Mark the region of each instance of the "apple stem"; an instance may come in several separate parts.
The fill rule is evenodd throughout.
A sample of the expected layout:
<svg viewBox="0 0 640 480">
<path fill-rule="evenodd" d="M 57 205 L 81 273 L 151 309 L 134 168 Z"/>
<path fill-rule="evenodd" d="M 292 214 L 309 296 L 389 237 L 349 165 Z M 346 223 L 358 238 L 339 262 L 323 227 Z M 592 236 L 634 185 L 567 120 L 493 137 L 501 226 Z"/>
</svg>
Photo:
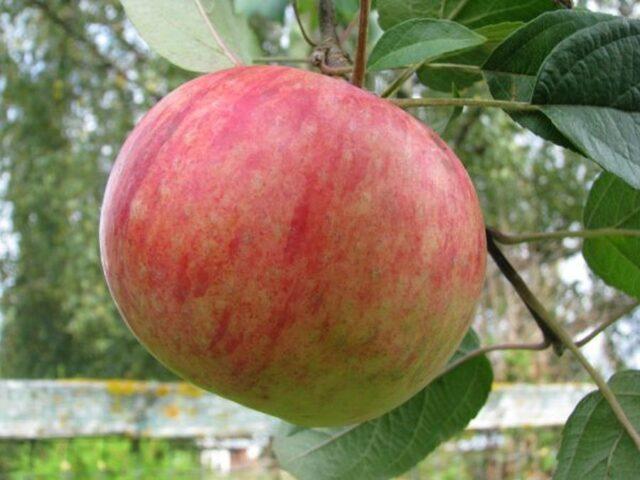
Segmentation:
<svg viewBox="0 0 640 480">
<path fill-rule="evenodd" d="M 364 84 L 366 73 L 367 51 L 368 32 L 370 12 L 371 10 L 371 0 L 360 0 L 359 27 L 356 56 L 355 65 L 352 80 L 353 85 L 362 88 Z"/>
<path fill-rule="evenodd" d="M 492 231 L 487 228 L 487 239 L 488 249 L 490 254 L 505 277 L 512 285 L 531 313 L 544 335 L 546 341 L 550 341 L 556 353 L 561 354 L 565 348 L 570 351 L 591 377 L 605 399 L 609 404 L 614 414 L 635 444 L 640 452 L 640 435 L 635 429 L 623 409 L 617 398 L 603 377 L 588 360 L 573 340 L 569 334 L 557 320 L 542 304 L 526 285 L 524 281 L 497 246 Z"/>
</svg>

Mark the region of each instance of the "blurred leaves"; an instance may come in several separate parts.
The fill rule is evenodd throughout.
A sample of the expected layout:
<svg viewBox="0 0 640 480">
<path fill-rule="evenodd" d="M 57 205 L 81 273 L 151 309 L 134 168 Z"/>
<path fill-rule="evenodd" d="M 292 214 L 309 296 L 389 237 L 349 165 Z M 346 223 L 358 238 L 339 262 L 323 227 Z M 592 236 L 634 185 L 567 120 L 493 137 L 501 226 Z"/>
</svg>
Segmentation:
<svg viewBox="0 0 640 480">
<path fill-rule="evenodd" d="M 507 22 L 527 21 L 548 10 L 558 8 L 557 4 L 552 0 L 524 0 L 516 2 L 512 0 L 494 0 L 490 2 L 483 0 L 420 0 L 416 1 L 398 0 L 378 0 L 378 6 L 381 27 L 387 29 L 409 19 L 420 18 L 440 18 L 453 20 L 472 28 L 478 28 L 483 26 Z"/>
<path fill-rule="evenodd" d="M 176 72 L 141 54 L 139 45 L 113 35 L 103 35 L 105 28 L 126 31 L 127 27 L 117 2 L 84 2 L 81 9 L 72 8 L 72 1 L 49 1 L 45 10 L 24 1 L 8 2 L 0 31 L 4 48 L 0 49 L 0 118 L 2 199 L 9 207 L 3 220 L 1 261 L 2 277 L 2 333 L 0 339 L 0 376 L 25 378 L 88 376 L 146 377 L 169 378 L 173 377 L 142 348 L 121 321 L 105 285 L 100 265 L 97 232 L 101 198 L 108 171 L 121 143 L 135 120 L 154 101 L 146 87 L 167 89 L 177 81 Z M 140 69 L 136 82 L 123 78 L 120 72 L 135 63 Z M 105 57 L 94 57 L 91 45 L 104 52 Z M 63 27 L 59 21 L 73 22 Z"/>
</svg>

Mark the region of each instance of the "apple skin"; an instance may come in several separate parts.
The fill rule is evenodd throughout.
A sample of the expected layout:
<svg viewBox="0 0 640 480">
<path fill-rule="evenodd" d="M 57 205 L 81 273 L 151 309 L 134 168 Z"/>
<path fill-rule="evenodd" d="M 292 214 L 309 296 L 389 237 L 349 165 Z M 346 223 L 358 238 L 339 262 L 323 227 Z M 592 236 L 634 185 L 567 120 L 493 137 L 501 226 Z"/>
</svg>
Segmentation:
<svg viewBox="0 0 640 480">
<path fill-rule="evenodd" d="M 135 128 L 120 152 L 107 185 L 101 217 L 100 242 L 103 266 L 110 290 L 128 326 L 149 351 L 174 372 L 202 388 L 245 405 L 303 426 L 339 426 L 372 419 L 403 403 L 429 383 L 456 350 L 468 328 L 483 284 L 487 259 L 483 220 L 475 190 L 460 161 L 436 134 L 408 114 L 389 103 L 340 80 L 292 68 L 265 66 L 236 68 L 203 76 L 183 85 L 158 103 Z"/>
</svg>

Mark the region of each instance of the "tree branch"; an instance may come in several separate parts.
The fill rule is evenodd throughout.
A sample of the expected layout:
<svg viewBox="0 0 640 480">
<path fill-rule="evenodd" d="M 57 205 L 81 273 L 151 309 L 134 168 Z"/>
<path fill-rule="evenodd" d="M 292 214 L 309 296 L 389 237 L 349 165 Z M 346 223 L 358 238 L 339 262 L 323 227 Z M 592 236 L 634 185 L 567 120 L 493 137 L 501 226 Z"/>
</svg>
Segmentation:
<svg viewBox="0 0 640 480">
<path fill-rule="evenodd" d="M 546 341 L 552 345 L 556 354 L 561 355 L 564 350 L 563 343 L 547 325 L 543 318 L 550 316 L 546 309 L 528 287 L 522 278 L 497 246 L 494 239 L 491 231 L 487 228 L 487 245 L 489 253 L 502 273 L 513 286 L 516 292 L 532 315 L 538 326 L 542 332 Z"/>
<path fill-rule="evenodd" d="M 607 401 L 616 417 L 634 442 L 640 452 L 640 435 L 635 429 L 624 411 L 617 398 L 601 374 L 594 368 L 569 335 L 551 313 L 546 310 L 528 288 L 522 279 L 496 245 L 491 232 L 487 229 L 487 237 L 489 252 L 506 278 L 511 283 L 522 300 L 533 315 L 536 321 L 545 334 L 545 339 L 553 338 L 552 343 L 557 353 L 558 349 L 556 342 L 560 342 L 561 346 L 567 348 L 589 374 L 596 384 L 602 395 Z M 551 336 L 546 332 L 550 332 Z"/>
<path fill-rule="evenodd" d="M 500 344 L 484 347 L 478 349 L 470 352 L 462 357 L 446 366 L 444 370 L 438 374 L 436 378 L 438 378 L 452 371 L 464 363 L 479 356 L 498 351 L 515 350 L 538 351 L 546 350 L 551 344 L 547 341 L 543 341 L 542 343 L 532 344 L 516 344 L 512 343 Z"/>
<path fill-rule="evenodd" d="M 624 307 L 619 311 L 614 313 L 610 318 L 605 321 L 591 332 L 581 339 L 575 342 L 576 346 L 581 347 L 587 344 L 603 332 L 610 326 L 634 311 L 639 305 L 640 307 L 640 302 L 637 301 L 625 307 Z"/>
<path fill-rule="evenodd" d="M 350 59 L 343 50 L 336 29 L 336 15 L 333 0 L 319 0 L 319 13 L 321 37 L 321 41 L 315 49 L 311 57 L 312 63 L 324 73 L 328 75 L 336 75 L 336 69 L 343 69 L 351 65 Z M 339 72 L 338 75 L 343 75 Z"/>
<path fill-rule="evenodd" d="M 360 0 L 359 26 L 357 48 L 354 71 L 352 81 L 354 85 L 360 88 L 363 88 L 366 72 L 367 50 L 368 33 L 369 19 L 371 7 L 371 0 Z"/>
<path fill-rule="evenodd" d="M 623 409 L 614 393 L 609 386 L 604 378 L 591 364 L 571 338 L 553 316 L 549 315 L 544 320 L 549 328 L 560 338 L 565 346 L 571 351 L 578 361 L 589 374 L 596 384 L 601 393 L 609 404 L 614 414 L 634 442 L 640 452 L 640 435 L 635 429 Z"/>
<path fill-rule="evenodd" d="M 403 109 L 422 107 L 460 107 L 469 106 L 491 108 L 500 108 L 504 110 L 523 111 L 539 111 L 539 106 L 523 102 L 517 102 L 496 100 L 484 99 L 462 98 L 412 98 L 410 99 L 390 99 L 388 100 Z"/>
<path fill-rule="evenodd" d="M 546 340 L 542 342 L 534 344 L 522 344 L 512 343 L 498 344 L 479 348 L 472 351 L 446 366 L 444 370 L 438 374 L 437 378 L 445 375 L 461 365 L 474 358 L 490 353 L 501 351 L 517 350 L 524 351 L 544 351 L 552 345 Z M 636 302 L 625 307 L 620 311 L 615 313 L 611 318 L 604 322 L 590 333 L 580 340 L 575 342 L 576 346 L 581 347 L 589 343 L 607 328 L 636 309 L 640 304 L 640 302 Z"/>
<path fill-rule="evenodd" d="M 505 245 L 512 245 L 549 240 L 561 240 L 567 238 L 577 238 L 588 239 L 615 236 L 636 237 L 640 237 L 640 230 L 608 228 L 599 229 L 576 231 L 537 232 L 513 235 L 503 233 L 494 229 L 490 229 L 496 242 Z"/>
</svg>

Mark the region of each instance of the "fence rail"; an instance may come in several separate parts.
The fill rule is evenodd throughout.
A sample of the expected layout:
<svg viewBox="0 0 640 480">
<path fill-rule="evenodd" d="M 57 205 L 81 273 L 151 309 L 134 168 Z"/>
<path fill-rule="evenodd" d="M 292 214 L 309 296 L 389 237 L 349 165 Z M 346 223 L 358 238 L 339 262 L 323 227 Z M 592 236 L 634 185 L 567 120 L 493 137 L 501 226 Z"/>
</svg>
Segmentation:
<svg viewBox="0 0 640 480">
<path fill-rule="evenodd" d="M 119 381 L 80 381 L 76 380 L 54 381 L 35 381 L 7 380 L 0 382 L 0 439 L 34 439 L 113 436 L 168 438 L 236 438 L 268 436 L 277 420 L 200 390 L 187 384 Z M 540 385 L 518 384 L 497 384 L 494 388 L 487 404 L 469 426 L 470 430 L 489 430 L 524 427 L 549 427 L 562 425 L 581 398 L 595 388 L 590 384 L 562 384 Z"/>
</svg>

